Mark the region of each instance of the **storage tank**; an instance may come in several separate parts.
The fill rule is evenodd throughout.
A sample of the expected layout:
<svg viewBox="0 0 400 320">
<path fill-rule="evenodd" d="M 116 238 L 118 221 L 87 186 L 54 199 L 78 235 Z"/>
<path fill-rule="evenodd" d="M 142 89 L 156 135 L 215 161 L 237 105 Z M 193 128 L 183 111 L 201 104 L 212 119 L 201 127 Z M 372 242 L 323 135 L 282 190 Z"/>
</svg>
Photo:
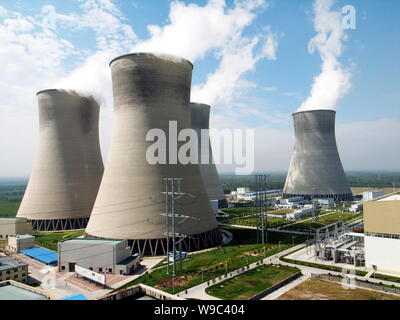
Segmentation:
<svg viewBox="0 0 400 320">
<path fill-rule="evenodd" d="M 293 114 L 295 134 L 295 141 L 293 153 L 289 170 L 283 192 L 284 197 L 302 196 L 307 199 L 318 198 L 332 198 L 338 201 L 349 201 L 354 199 L 346 178 L 338 152 L 335 135 L 335 121 L 336 111 L 332 110 L 312 110 L 298 112 Z"/>
<path fill-rule="evenodd" d="M 218 204 L 219 208 L 223 208 L 227 207 L 227 202 L 218 174 L 215 164 L 213 163 L 212 150 L 209 137 L 209 128 L 210 106 L 205 104 L 195 103 L 190 103 L 191 119 L 193 129 L 196 130 L 198 137 L 198 154 L 201 174 L 210 200 L 218 200 Z M 204 159 L 208 152 L 208 157 L 202 161 L 202 156 L 204 153 Z M 208 143 L 202 143 L 202 138 L 206 139 Z M 203 129 L 203 135 L 201 134 Z M 206 150 L 202 149 L 206 148 Z"/>
<path fill-rule="evenodd" d="M 99 117 L 99 105 L 93 98 L 81 95 L 75 92 L 55 89 L 41 91 L 37 93 L 39 108 L 39 140 L 37 154 L 28 185 L 16 217 L 27 218 L 34 230 L 65 230 L 85 228 L 96 198 L 103 172 L 103 165 L 100 148 L 98 127 Z"/>
<path fill-rule="evenodd" d="M 171 150 L 168 136 L 170 121 L 176 121 L 178 134 L 181 129 L 191 128 L 189 104 L 191 85 L 192 65 L 189 61 L 175 56 L 146 53 L 134 53 L 115 58 L 110 64 L 112 76 L 114 103 L 113 129 L 110 147 L 104 175 L 99 192 L 86 232 L 88 237 L 115 239 L 127 239 L 133 251 L 145 255 L 153 255 L 166 254 L 166 218 L 160 214 L 165 212 L 165 190 L 164 178 L 183 178 L 182 191 L 190 194 L 195 198 L 185 197 L 178 200 L 175 212 L 198 219 L 189 219 L 180 225 L 182 233 L 191 236 L 183 241 L 183 250 L 191 251 L 209 247 L 220 243 L 221 236 L 216 219 L 213 215 L 198 164 L 183 165 L 178 162 L 173 164 L 176 153 L 171 143 Z M 158 151 L 166 153 L 166 163 L 150 164 L 146 158 L 147 149 L 155 142 L 145 140 L 150 129 L 159 129 L 166 134 L 166 145 Z M 178 142 L 177 149 L 184 143 Z M 170 138 L 175 135 L 171 132 Z"/>
</svg>

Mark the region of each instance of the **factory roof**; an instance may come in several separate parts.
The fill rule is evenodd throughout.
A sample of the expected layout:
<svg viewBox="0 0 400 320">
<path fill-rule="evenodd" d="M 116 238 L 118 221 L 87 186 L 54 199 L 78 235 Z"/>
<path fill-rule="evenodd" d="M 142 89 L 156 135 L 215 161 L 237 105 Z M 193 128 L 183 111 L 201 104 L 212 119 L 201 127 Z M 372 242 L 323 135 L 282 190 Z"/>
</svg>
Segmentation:
<svg viewBox="0 0 400 320">
<path fill-rule="evenodd" d="M 397 193 L 394 193 L 377 198 L 376 201 L 400 201 L 400 194 L 399 192 L 395 192 Z"/>
<path fill-rule="evenodd" d="M 27 264 L 20 262 L 20 261 L 10 257 L 0 257 L 0 271 L 5 271 L 10 269 L 14 269 L 20 267 L 27 266 Z"/>
<path fill-rule="evenodd" d="M 11 284 L 12 283 L 6 282 L 8 283 L 1 283 L 0 288 L 0 300 L 49 300 L 49 298 L 39 293 L 34 291 L 33 289 L 31 290 L 25 289 L 19 286 Z"/>
<path fill-rule="evenodd" d="M 14 238 L 23 239 L 36 238 L 32 235 L 28 234 L 25 234 L 21 235 L 10 235 L 9 238 Z"/>
<path fill-rule="evenodd" d="M 88 300 L 86 296 L 82 294 L 75 294 L 73 295 L 68 296 L 58 299 L 61 300 Z"/>
<path fill-rule="evenodd" d="M 57 253 L 43 248 L 39 248 L 35 247 L 37 248 L 33 248 L 21 250 L 21 252 L 28 256 L 32 258 L 40 261 L 46 264 L 53 264 L 58 262 L 58 258 Z"/>
<path fill-rule="evenodd" d="M 85 242 L 93 244 L 94 243 L 105 244 L 109 244 L 116 245 L 116 244 L 121 242 L 125 240 L 108 239 L 104 239 L 88 238 L 71 238 L 73 239 L 69 239 L 61 242 L 79 242 L 83 243 Z"/>
</svg>

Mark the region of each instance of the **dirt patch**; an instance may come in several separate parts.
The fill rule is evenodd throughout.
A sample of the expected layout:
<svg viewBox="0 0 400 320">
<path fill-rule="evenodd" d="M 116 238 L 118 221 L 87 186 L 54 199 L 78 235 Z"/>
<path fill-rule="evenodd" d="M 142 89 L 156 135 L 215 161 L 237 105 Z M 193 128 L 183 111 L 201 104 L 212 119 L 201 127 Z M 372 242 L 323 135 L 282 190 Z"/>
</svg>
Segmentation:
<svg viewBox="0 0 400 320">
<path fill-rule="evenodd" d="M 340 283 L 338 283 L 326 280 L 310 278 L 284 294 L 277 299 L 280 300 L 399 300 L 400 296 L 393 295 L 377 291 L 366 289 L 357 288 L 351 289 L 343 287 Z"/>
<path fill-rule="evenodd" d="M 162 288 L 175 288 L 187 285 L 188 284 L 188 280 L 184 277 L 173 277 L 169 278 L 164 278 L 157 281 L 157 287 Z"/>
<path fill-rule="evenodd" d="M 252 286 L 259 285 L 257 284 L 263 283 L 261 281 L 251 280 L 250 280 L 246 282 L 248 283 L 248 284 Z"/>
</svg>

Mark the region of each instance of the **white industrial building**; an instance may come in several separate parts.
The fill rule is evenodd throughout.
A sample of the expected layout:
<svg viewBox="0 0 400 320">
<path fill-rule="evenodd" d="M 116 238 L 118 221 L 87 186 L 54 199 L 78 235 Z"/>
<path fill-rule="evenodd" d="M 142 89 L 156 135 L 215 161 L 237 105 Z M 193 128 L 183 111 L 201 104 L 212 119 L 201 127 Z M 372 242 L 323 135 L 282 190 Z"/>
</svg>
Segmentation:
<svg viewBox="0 0 400 320">
<path fill-rule="evenodd" d="M 354 205 L 353 203 L 349 209 L 350 212 L 360 212 L 363 208 L 363 204 L 361 203 L 355 203 Z"/>
<path fill-rule="evenodd" d="M 27 234 L 32 233 L 32 224 L 28 223 L 26 218 L 0 218 L 0 239 L 3 238 L 7 238 L 12 235 L 16 235 Z"/>
<path fill-rule="evenodd" d="M 132 273 L 140 264 L 140 256 L 136 254 L 132 256 L 126 240 L 112 240 L 94 239 L 78 238 L 60 242 L 58 244 L 59 263 L 58 267 L 60 271 L 75 272 L 75 265 L 100 273 L 107 273 L 124 275 Z"/>
<path fill-rule="evenodd" d="M 381 197 L 374 201 L 370 201 L 364 204 L 364 220 L 365 242 L 365 254 L 366 266 L 384 272 L 400 274 L 400 193 L 396 193 L 391 195 Z"/>
<path fill-rule="evenodd" d="M 367 191 L 363 192 L 363 201 L 365 202 L 372 201 L 380 197 L 384 196 L 384 191 Z"/>
<path fill-rule="evenodd" d="M 18 253 L 22 250 L 27 249 L 29 249 L 35 246 L 35 237 L 31 235 L 27 234 L 23 235 L 13 235 L 8 237 L 8 243 L 5 249 L 11 252 Z"/>
<path fill-rule="evenodd" d="M 333 198 L 328 198 L 324 199 L 315 199 L 317 204 L 324 207 L 333 207 L 335 204 L 335 202 Z"/>
</svg>

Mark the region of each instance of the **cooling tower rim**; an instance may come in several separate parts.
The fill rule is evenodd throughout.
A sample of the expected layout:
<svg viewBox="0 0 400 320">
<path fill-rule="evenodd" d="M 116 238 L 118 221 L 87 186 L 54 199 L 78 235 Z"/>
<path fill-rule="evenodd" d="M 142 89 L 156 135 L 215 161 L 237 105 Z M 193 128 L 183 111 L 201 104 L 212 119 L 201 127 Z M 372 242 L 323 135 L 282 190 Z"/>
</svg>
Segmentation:
<svg viewBox="0 0 400 320">
<path fill-rule="evenodd" d="M 301 113 L 307 113 L 316 112 L 320 112 L 324 111 L 327 112 L 331 112 L 336 113 L 336 110 L 330 109 L 316 109 L 312 110 L 309 110 L 299 111 L 292 113 L 292 116 L 294 116 Z"/>
<path fill-rule="evenodd" d="M 134 53 L 130 53 L 121 55 L 116 57 L 110 61 L 109 65 L 111 68 L 111 64 L 117 60 L 119 60 L 119 59 L 131 56 L 149 56 L 163 58 L 168 58 L 172 61 L 173 60 L 181 60 L 186 62 L 190 65 L 193 70 L 194 66 L 192 62 L 182 57 L 176 55 L 166 54 L 157 53 L 147 52 L 136 52 Z"/>
<path fill-rule="evenodd" d="M 86 98 L 92 100 L 98 104 L 99 104 L 96 98 L 92 95 L 79 92 L 76 90 L 70 89 L 55 88 L 51 89 L 45 89 L 41 90 L 36 93 L 37 96 L 44 93 L 55 92 L 65 94 L 72 96 L 78 96 L 76 97 Z"/>
<path fill-rule="evenodd" d="M 197 105 L 207 107 L 210 109 L 211 109 L 211 106 L 205 103 L 191 102 L 188 104 L 193 105 Z"/>
</svg>

